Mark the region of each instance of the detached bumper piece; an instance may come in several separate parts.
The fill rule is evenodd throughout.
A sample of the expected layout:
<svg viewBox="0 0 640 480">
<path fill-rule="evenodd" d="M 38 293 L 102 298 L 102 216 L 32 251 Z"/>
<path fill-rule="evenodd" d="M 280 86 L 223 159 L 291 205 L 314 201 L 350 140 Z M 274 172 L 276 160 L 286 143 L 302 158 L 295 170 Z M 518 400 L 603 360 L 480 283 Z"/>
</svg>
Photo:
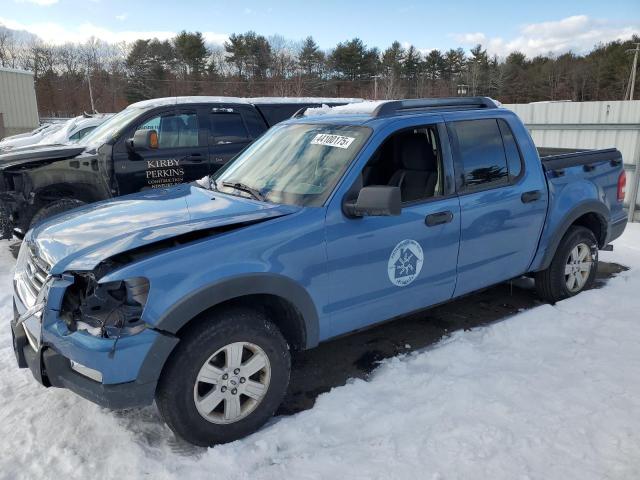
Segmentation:
<svg viewBox="0 0 640 480">
<path fill-rule="evenodd" d="M 143 383 L 133 382 L 106 385 L 93 380 L 73 369 L 71 361 L 50 347 L 43 346 L 37 351 L 32 348 L 23 327 L 12 322 L 13 345 L 19 368 L 29 368 L 37 381 L 45 387 L 55 387 L 68 389 L 84 398 L 104 407 L 112 409 L 121 409 L 137 407 L 148 405 L 152 402 L 156 386 L 156 382 Z"/>
</svg>

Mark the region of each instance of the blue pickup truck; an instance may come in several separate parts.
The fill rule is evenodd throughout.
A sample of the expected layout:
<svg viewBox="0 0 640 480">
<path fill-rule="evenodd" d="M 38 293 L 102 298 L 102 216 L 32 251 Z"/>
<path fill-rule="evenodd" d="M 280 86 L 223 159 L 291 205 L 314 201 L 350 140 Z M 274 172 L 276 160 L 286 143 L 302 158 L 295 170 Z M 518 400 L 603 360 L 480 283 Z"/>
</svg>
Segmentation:
<svg viewBox="0 0 640 480">
<path fill-rule="evenodd" d="M 151 404 L 155 400 L 164 419 L 176 434 L 198 446 L 232 441 L 257 430 L 273 415 L 288 387 L 291 350 L 308 349 L 334 337 L 430 307 L 520 275 L 534 276 L 539 295 L 551 303 L 576 294 L 592 285 L 599 252 L 622 233 L 627 223 L 623 207 L 625 176 L 618 150 L 539 152 L 518 117 L 489 98 L 469 98 L 403 100 L 307 110 L 274 127 L 215 174 L 196 183 L 143 192 L 101 202 L 59 215 L 27 232 L 19 254 L 14 279 L 14 318 L 11 324 L 19 367 L 29 367 L 41 385 L 66 388 L 105 407 L 126 408 Z"/>
</svg>

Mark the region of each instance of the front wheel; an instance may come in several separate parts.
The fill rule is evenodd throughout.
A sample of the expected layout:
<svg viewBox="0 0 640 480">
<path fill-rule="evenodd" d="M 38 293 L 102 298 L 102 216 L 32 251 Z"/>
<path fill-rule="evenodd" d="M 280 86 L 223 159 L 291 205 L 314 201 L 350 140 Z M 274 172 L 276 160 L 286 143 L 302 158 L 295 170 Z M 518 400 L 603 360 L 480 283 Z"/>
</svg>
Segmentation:
<svg viewBox="0 0 640 480">
<path fill-rule="evenodd" d="M 569 229 L 561 241 L 550 265 L 546 270 L 536 273 L 535 280 L 536 289 L 539 295 L 545 300 L 553 303 L 572 296 L 592 286 L 597 272 L 598 260 L 598 244 L 592 231 L 584 227 L 574 226 Z"/>
<path fill-rule="evenodd" d="M 281 402 L 288 385 L 290 370 L 290 356 L 286 342 L 277 328 L 261 312 L 243 308 L 229 308 L 210 315 L 185 333 L 164 369 L 156 393 L 156 402 L 162 416 L 171 429 L 180 437 L 196 445 L 207 446 L 237 440 L 259 429 L 274 413 Z"/>
<path fill-rule="evenodd" d="M 29 224 L 29 228 L 32 228 L 39 223 L 51 217 L 85 205 L 85 202 L 71 198 L 63 198 L 58 200 L 57 200 L 43 206 L 37 211 L 31 219 Z"/>
</svg>

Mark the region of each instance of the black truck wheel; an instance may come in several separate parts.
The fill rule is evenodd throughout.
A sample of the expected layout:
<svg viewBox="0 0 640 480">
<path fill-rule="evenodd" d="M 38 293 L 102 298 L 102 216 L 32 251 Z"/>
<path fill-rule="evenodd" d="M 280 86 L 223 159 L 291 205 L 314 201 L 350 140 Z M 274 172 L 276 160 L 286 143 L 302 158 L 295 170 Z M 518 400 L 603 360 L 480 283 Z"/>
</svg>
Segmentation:
<svg viewBox="0 0 640 480">
<path fill-rule="evenodd" d="M 592 286 L 597 271 L 598 261 L 598 247 L 596 239 L 592 231 L 584 227 L 574 226 L 569 229 L 562 239 L 550 265 L 547 269 L 536 273 L 535 282 L 537 292 L 544 300 L 553 303 L 572 296 Z"/>
<path fill-rule="evenodd" d="M 231 307 L 210 314 L 185 333 L 165 366 L 156 391 L 156 403 L 163 418 L 176 435 L 195 445 L 206 446 L 234 441 L 258 430 L 274 413 L 282 401 L 288 385 L 290 372 L 290 356 L 287 343 L 278 329 L 264 314 L 252 309 L 237 307 Z"/>
<path fill-rule="evenodd" d="M 71 198 L 63 198 L 47 204 L 36 211 L 30 222 L 30 228 L 33 228 L 37 224 L 44 220 L 61 213 L 83 206 L 87 203 Z"/>
</svg>

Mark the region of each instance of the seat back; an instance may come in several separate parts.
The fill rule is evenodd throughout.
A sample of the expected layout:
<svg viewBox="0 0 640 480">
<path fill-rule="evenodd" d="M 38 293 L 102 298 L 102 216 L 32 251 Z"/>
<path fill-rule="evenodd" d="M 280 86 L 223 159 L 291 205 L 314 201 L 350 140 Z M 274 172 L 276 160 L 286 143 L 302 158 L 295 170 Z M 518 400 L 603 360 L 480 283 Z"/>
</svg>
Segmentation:
<svg viewBox="0 0 640 480">
<path fill-rule="evenodd" d="M 413 134 L 400 138 L 399 152 L 401 168 L 396 171 L 389 181 L 389 185 L 399 186 L 401 190 L 402 202 L 408 202 L 434 196 L 438 177 L 437 168 L 437 160 L 430 142 L 426 136 Z"/>
</svg>

